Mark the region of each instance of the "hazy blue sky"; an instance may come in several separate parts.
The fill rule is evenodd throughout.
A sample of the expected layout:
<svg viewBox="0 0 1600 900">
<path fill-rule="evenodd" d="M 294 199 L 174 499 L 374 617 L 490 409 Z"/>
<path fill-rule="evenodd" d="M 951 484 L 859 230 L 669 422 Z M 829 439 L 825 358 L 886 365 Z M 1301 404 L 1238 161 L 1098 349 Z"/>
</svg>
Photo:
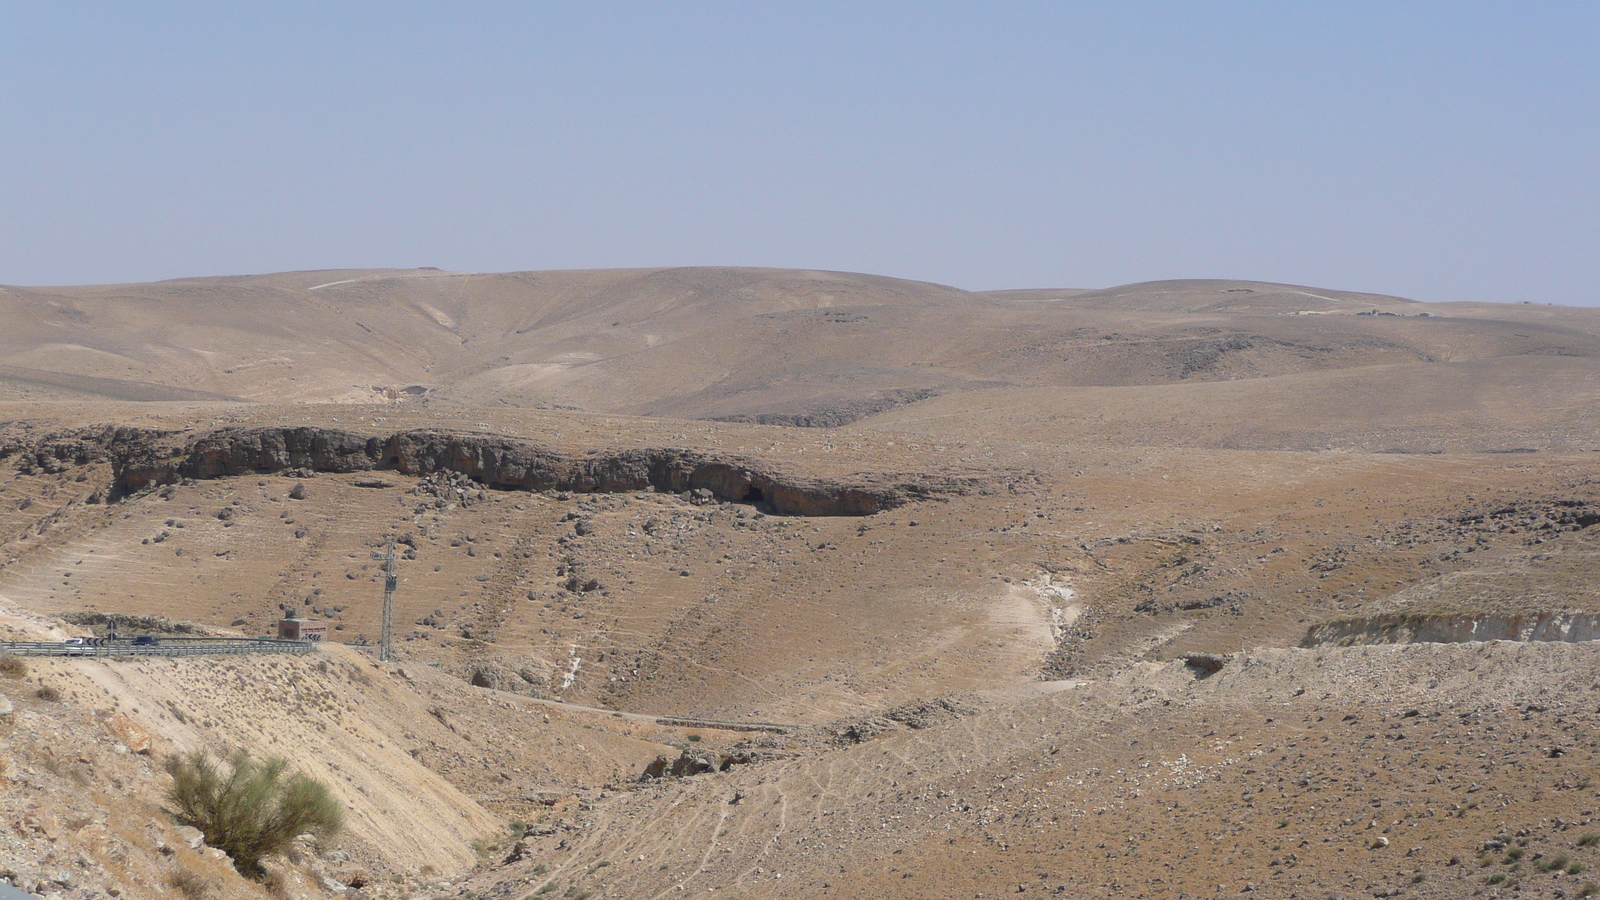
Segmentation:
<svg viewBox="0 0 1600 900">
<path fill-rule="evenodd" d="M 83 283 L 316 268 L 426 265 L 465 270 L 724 264 L 859 270 L 976 288 L 1101 286 L 1168 277 L 1243 277 L 1446 299 L 1600 304 L 1600 3 L 857 3 L 163 3 L 91 4 L 0 1 L 0 283 Z"/>
</svg>

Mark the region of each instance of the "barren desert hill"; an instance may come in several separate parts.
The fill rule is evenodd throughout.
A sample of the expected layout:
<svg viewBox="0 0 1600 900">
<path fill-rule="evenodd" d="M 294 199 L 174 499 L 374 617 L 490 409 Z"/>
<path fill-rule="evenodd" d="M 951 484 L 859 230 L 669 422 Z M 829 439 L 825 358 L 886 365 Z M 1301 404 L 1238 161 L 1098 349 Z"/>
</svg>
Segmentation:
<svg viewBox="0 0 1600 900">
<path fill-rule="evenodd" d="M 1185 384 L 1347 369 L 1529 357 L 1590 358 L 1597 352 L 1595 329 L 1585 311 L 1512 306 L 1427 309 L 1396 298 L 1242 281 L 1157 282 L 1096 291 L 968 292 L 938 285 L 847 273 L 738 269 L 661 269 L 470 274 L 423 270 L 336 271 L 74 288 L 2 288 L 7 319 L 18 323 L 0 347 L 11 396 L 167 400 L 243 397 L 256 401 L 351 402 L 422 397 L 471 405 L 546 407 L 690 419 L 727 418 L 778 424 L 838 425 L 935 396 L 990 389 Z"/>
<path fill-rule="evenodd" d="M 1380 311 L 1414 315 L 1421 311 L 1416 301 L 1398 297 L 1308 286 L 1224 279 L 1175 279 L 1130 284 L 1101 289 L 1056 290 L 1035 288 L 1023 290 L 982 292 L 984 296 L 1000 299 L 1053 303 L 1067 302 L 1077 307 L 1147 312 L 1216 312 L 1305 315 Z"/>
<path fill-rule="evenodd" d="M 265 896 L 202 853 L 162 853 L 178 839 L 161 811 L 159 754 L 202 747 L 289 753 L 337 787 L 356 819 L 343 845 L 301 848 L 276 863 L 293 897 L 593 897 L 1264 896 L 1580 896 L 1600 859 L 1592 686 L 1600 681 L 1600 376 L 1594 311 L 1525 305 L 1442 304 L 1250 281 L 1163 281 L 1102 290 L 980 291 L 843 273 L 735 268 L 477 274 L 418 270 L 342 270 L 95 287 L 0 289 L 10 328 L 0 346 L 0 626 L 10 638 L 97 633 L 110 618 L 152 633 L 266 633 L 291 608 L 326 620 L 333 645 L 302 659 L 53 660 L 1 679 L 2 870 L 78 900 L 171 896 L 170 872 L 191 866 L 218 896 Z M 392 539 L 399 555 L 394 662 L 373 659 L 383 581 L 375 557 Z M 129 748 L 120 715 L 149 734 L 149 756 Z"/>
</svg>

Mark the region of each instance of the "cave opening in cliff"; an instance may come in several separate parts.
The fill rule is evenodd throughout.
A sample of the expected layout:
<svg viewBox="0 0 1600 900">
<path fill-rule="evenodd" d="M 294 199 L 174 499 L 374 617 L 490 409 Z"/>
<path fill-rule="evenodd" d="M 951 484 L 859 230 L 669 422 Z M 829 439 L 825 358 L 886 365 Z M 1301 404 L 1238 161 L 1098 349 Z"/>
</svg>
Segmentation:
<svg viewBox="0 0 1600 900">
<path fill-rule="evenodd" d="M 741 502 L 756 505 L 763 503 L 766 499 L 763 492 L 758 488 L 752 485 L 741 499 Z"/>
</svg>

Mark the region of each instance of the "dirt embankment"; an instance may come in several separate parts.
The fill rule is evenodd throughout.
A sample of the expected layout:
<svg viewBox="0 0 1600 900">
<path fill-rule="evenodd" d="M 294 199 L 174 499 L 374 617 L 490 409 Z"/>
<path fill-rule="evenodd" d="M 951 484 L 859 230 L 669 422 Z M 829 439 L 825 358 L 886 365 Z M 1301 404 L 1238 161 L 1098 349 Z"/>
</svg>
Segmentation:
<svg viewBox="0 0 1600 900">
<path fill-rule="evenodd" d="M 329 784 L 347 811 L 346 851 L 373 870 L 409 870 L 426 864 L 441 872 L 469 868 L 476 858 L 468 842 L 497 832 L 502 825 L 456 787 L 418 761 L 412 750 L 449 742 L 451 736 L 405 679 L 349 650 L 332 644 L 308 658 L 162 659 L 102 662 L 61 661 L 37 662 L 32 667 L 74 706 L 121 710 L 155 737 L 155 754 L 205 749 L 223 753 L 241 746 L 260 756 L 279 755 L 291 760 L 298 769 Z M 409 822 L 403 833 L 394 832 L 393 822 Z"/>
</svg>

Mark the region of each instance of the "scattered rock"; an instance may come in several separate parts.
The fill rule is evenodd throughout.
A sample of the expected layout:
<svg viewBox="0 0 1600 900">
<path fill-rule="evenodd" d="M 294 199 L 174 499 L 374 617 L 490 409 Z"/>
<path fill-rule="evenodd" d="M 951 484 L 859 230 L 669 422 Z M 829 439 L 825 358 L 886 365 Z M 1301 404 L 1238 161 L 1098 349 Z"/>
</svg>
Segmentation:
<svg viewBox="0 0 1600 900">
<path fill-rule="evenodd" d="M 644 781 L 666 777 L 687 777 L 712 772 L 725 771 L 735 765 L 749 764 L 755 758 L 747 752 L 722 754 L 711 751 L 699 751 L 683 750 L 676 760 L 660 754 L 646 766 L 639 780 Z M 740 792 L 732 802 L 736 803 L 745 796 Z"/>
</svg>

